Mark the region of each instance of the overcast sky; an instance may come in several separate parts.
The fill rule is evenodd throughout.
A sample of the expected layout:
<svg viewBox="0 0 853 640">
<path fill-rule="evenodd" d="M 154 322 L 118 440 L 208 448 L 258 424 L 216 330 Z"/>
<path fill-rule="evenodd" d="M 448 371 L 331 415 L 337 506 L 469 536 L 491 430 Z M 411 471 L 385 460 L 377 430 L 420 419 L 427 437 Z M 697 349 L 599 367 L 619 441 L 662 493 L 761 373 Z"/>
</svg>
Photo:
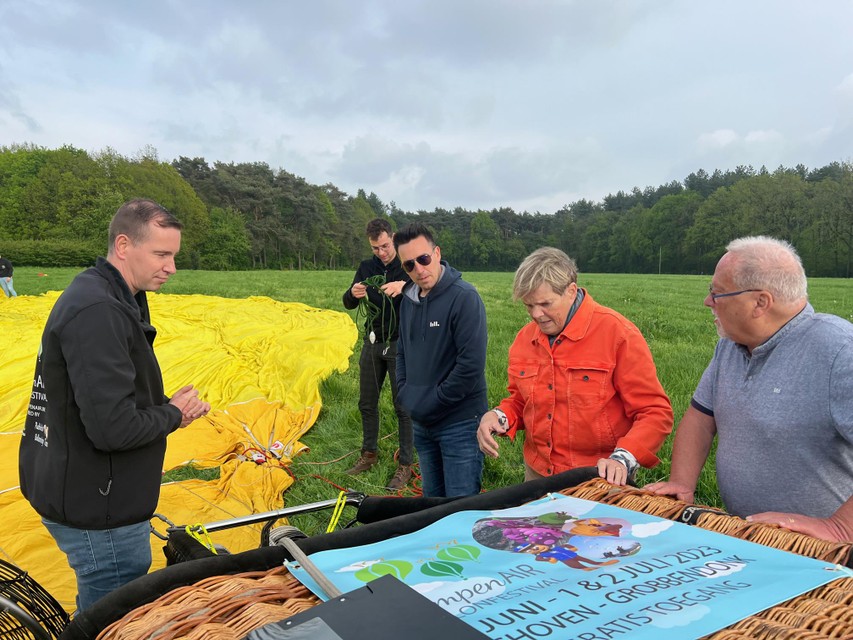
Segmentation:
<svg viewBox="0 0 853 640">
<path fill-rule="evenodd" d="M 182 155 L 226 162 L 262 161 L 321 185 L 330 181 L 353 196 L 360 187 L 406 210 L 461 207 L 472 209 L 505 206 L 548 214 L 580 198 L 599 200 L 608 193 L 684 179 L 691 171 L 802 164 L 812 168 L 853 157 L 853 3 L 849 0 L 550 0 L 145 0 L 0 0 L 0 145 L 28 142 L 52 148 L 68 144 L 94 152 L 109 146 L 130 158 L 150 144 L 165 162 Z"/>
</svg>

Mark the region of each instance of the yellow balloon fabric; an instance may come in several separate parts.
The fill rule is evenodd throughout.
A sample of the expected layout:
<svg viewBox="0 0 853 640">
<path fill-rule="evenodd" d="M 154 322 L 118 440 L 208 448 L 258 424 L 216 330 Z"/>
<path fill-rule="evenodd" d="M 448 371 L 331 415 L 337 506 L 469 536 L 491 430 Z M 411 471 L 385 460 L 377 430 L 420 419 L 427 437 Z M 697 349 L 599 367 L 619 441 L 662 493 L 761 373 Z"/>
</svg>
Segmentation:
<svg viewBox="0 0 853 640">
<path fill-rule="evenodd" d="M 162 485 L 158 512 L 177 525 L 203 524 L 282 508 L 282 493 L 294 482 L 286 467 L 304 447 L 298 440 L 315 422 L 321 408 L 320 383 L 335 372 L 346 372 L 358 332 L 348 314 L 265 298 L 231 299 L 198 295 L 149 294 L 152 322 L 158 331 L 155 348 L 168 394 L 191 383 L 212 406 L 211 413 L 169 436 L 164 470 L 187 465 L 221 468 L 218 481 L 188 480 Z M 0 378 L 0 519 L 0 556 L 27 571 L 69 611 L 73 610 L 77 584 L 65 558 L 18 489 L 17 452 L 31 390 L 35 361 L 44 324 L 60 292 L 49 292 L 43 295 L 0 299 L 0 335 L 4 335 L 3 374 Z M 259 546 L 261 525 L 225 529 L 210 536 L 213 541 L 235 552 Z M 153 570 L 164 566 L 163 542 L 152 535 Z M 154 521 L 156 530 L 164 533 L 166 524 Z"/>
</svg>

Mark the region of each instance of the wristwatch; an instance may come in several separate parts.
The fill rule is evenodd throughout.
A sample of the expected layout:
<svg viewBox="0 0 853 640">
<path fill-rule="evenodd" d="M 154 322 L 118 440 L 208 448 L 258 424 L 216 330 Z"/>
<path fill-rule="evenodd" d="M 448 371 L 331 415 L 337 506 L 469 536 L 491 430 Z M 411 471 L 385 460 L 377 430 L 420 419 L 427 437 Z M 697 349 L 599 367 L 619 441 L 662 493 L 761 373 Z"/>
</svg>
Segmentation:
<svg viewBox="0 0 853 640">
<path fill-rule="evenodd" d="M 639 465 L 636 459 L 631 452 L 621 448 L 616 448 L 609 458 L 619 462 L 626 467 L 629 480 L 633 479 Z"/>
<path fill-rule="evenodd" d="M 491 409 L 497 416 L 498 420 L 498 424 L 502 427 L 506 426 L 508 421 L 506 415 L 503 411 L 498 408 Z"/>
</svg>

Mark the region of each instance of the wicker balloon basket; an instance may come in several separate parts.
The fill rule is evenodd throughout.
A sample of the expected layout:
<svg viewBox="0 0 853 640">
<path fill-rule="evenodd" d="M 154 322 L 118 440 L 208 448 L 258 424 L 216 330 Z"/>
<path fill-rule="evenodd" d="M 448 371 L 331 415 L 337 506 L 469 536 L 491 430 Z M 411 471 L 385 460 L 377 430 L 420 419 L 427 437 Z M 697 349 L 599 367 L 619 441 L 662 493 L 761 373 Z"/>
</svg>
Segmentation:
<svg viewBox="0 0 853 640">
<path fill-rule="evenodd" d="M 212 640 L 241 638 L 257 627 L 289 617 L 319 604 L 320 600 L 311 593 L 282 566 L 265 572 L 249 572 L 237 575 L 208 578 L 193 585 L 176 589 L 150 603 L 132 611 L 102 631 L 98 639 L 129 639 L 156 638 L 160 640 L 170 640 L 179 638 Z"/>
<path fill-rule="evenodd" d="M 149 603 L 134 610 L 102 631 L 97 640 L 187 639 L 230 640 L 243 637 L 253 629 L 288 617 L 317 605 L 320 601 L 281 566 L 271 570 L 209 578 L 190 586 L 178 588 Z M 743 620 L 708 637 L 714 640 L 765 639 L 782 640 L 816 640 L 853 637 L 853 578 L 843 578 Z M 825 542 L 775 527 L 746 521 L 711 510 L 702 509 L 693 513 L 691 524 L 727 535 L 830 562 L 844 564 L 850 559 L 852 545 Z M 676 520 L 683 519 L 691 505 L 668 498 L 629 488 L 617 488 L 600 480 L 593 480 L 560 493 Z"/>
</svg>

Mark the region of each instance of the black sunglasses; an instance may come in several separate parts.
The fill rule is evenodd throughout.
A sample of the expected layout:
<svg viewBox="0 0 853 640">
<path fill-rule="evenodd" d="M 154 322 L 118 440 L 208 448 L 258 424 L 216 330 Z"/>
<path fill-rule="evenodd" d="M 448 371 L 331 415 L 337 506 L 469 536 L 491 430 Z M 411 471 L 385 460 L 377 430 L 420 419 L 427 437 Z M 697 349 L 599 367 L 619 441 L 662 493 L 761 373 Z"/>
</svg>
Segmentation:
<svg viewBox="0 0 853 640">
<path fill-rule="evenodd" d="M 427 253 L 416 257 L 415 259 L 407 260 L 401 263 L 406 272 L 411 272 L 414 268 L 416 262 L 423 266 L 427 266 L 431 264 L 432 260 L 432 253 Z"/>
</svg>

